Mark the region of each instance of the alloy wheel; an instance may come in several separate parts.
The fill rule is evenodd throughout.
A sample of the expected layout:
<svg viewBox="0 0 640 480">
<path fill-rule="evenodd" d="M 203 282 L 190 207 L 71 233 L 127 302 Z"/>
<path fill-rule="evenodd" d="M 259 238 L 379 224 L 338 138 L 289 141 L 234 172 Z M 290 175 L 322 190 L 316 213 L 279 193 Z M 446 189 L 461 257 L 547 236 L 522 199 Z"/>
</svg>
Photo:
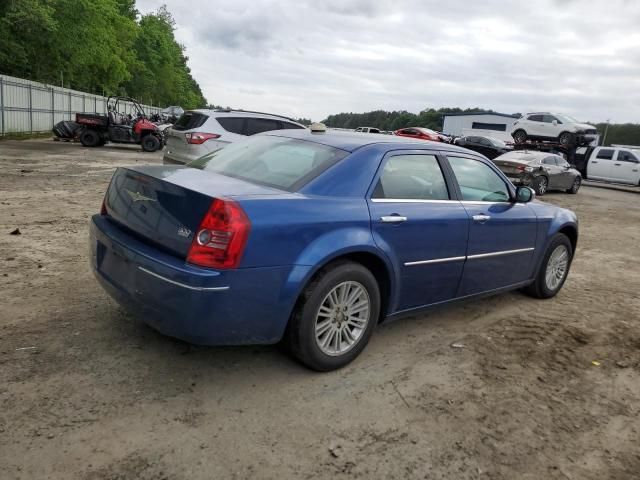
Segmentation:
<svg viewBox="0 0 640 480">
<path fill-rule="evenodd" d="M 354 281 L 346 281 L 337 285 L 325 296 L 316 315 L 315 330 L 316 343 L 322 352 L 330 356 L 337 356 L 342 355 L 352 349 L 358 342 L 362 336 L 370 320 L 371 303 L 368 292 L 363 285 Z"/>
<path fill-rule="evenodd" d="M 539 177 L 538 186 L 538 192 L 536 192 L 540 195 L 544 195 L 546 193 L 547 187 L 547 181 L 546 177 Z"/>
<path fill-rule="evenodd" d="M 560 286 L 566 275 L 569 262 L 569 253 L 567 247 L 564 245 L 558 245 L 550 256 L 547 265 L 545 275 L 545 282 L 548 289 L 554 291 Z"/>
</svg>

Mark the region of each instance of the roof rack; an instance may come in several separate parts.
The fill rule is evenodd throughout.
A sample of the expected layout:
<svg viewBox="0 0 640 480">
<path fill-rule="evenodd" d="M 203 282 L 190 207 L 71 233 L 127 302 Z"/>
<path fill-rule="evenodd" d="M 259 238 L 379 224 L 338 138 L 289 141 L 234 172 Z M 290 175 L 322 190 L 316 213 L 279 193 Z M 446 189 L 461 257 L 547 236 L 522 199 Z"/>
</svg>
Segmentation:
<svg viewBox="0 0 640 480">
<path fill-rule="evenodd" d="M 216 109 L 213 111 L 219 112 L 230 113 L 234 112 L 241 113 L 250 113 L 254 114 L 267 115 L 284 119 L 295 122 L 297 122 L 296 120 L 286 116 L 280 115 L 264 112 L 246 110 L 236 109 Z"/>
</svg>

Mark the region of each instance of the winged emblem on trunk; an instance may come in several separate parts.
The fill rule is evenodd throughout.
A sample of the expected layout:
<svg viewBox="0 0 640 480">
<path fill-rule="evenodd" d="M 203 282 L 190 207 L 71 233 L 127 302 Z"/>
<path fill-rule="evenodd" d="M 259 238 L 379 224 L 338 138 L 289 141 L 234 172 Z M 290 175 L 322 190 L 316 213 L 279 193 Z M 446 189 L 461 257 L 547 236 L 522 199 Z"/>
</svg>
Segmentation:
<svg viewBox="0 0 640 480">
<path fill-rule="evenodd" d="M 126 189 L 125 189 L 128 195 L 129 195 L 133 202 L 144 201 L 150 201 L 154 202 L 157 200 L 144 195 L 136 191 L 136 192 Z"/>
</svg>

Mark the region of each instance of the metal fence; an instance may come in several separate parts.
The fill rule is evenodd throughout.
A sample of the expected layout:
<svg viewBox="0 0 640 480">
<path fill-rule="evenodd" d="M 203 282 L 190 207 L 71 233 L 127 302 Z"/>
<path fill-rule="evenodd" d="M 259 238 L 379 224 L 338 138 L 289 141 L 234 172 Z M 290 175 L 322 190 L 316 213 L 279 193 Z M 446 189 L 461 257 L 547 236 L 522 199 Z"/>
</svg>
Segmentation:
<svg viewBox="0 0 640 480">
<path fill-rule="evenodd" d="M 9 133 L 26 133 L 50 131 L 55 124 L 63 120 L 75 120 L 75 113 L 82 112 L 105 113 L 107 97 L 96 95 L 8 76 L 0 75 L 0 135 L 5 135 Z M 119 108 L 124 114 L 134 113 L 133 104 L 120 102 Z M 149 115 L 159 112 L 162 108 L 143 105 L 145 112 Z"/>
</svg>

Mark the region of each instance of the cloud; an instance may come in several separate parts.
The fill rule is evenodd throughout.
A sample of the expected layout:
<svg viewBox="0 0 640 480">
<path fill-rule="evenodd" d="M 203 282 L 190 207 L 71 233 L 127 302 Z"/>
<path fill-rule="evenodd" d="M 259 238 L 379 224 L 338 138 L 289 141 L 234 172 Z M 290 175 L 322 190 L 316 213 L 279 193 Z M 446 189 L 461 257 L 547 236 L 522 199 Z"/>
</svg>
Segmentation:
<svg viewBox="0 0 640 480">
<path fill-rule="evenodd" d="M 632 106 L 640 103 L 640 3 L 622 0 L 599 1 L 545 0 L 531 2 L 526 0 L 470 2 L 465 0 L 437 1 L 402 0 L 398 1 L 358 0 L 271 0 L 237 1 L 191 0 L 187 5 L 181 0 L 138 0 L 138 9 L 147 13 L 165 2 L 176 18 L 176 37 L 186 46 L 192 72 L 211 103 L 322 120 L 330 113 L 384 109 L 404 109 L 416 112 L 428 107 L 456 106 L 467 107 L 479 106 L 509 113 L 540 110 L 565 112 L 584 120 L 640 121 Z"/>
</svg>

